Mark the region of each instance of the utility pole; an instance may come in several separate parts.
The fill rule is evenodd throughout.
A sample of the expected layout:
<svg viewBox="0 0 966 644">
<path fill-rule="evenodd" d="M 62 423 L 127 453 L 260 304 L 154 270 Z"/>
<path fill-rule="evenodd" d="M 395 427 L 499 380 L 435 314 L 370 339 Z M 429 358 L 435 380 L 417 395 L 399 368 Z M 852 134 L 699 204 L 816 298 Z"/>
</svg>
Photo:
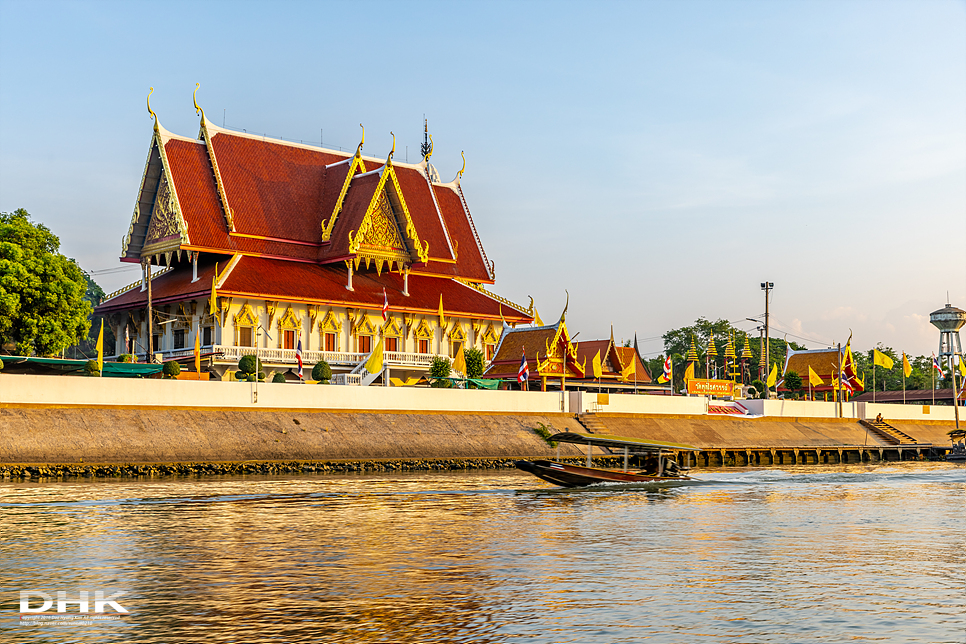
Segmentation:
<svg viewBox="0 0 966 644">
<path fill-rule="evenodd" d="M 841 343 L 837 343 L 837 377 L 838 381 L 835 388 L 836 399 L 838 415 L 838 418 L 842 418 L 843 414 L 842 405 L 843 392 L 842 391 L 842 384 Z"/>
<path fill-rule="evenodd" d="M 148 353 L 145 362 L 149 363 L 153 363 L 153 326 L 152 303 L 151 280 L 151 270 L 152 258 L 148 257 L 146 266 L 145 279 L 147 283 L 147 345 Z"/>
<path fill-rule="evenodd" d="M 765 368 L 766 374 L 770 373 L 769 336 L 769 292 L 774 288 L 774 283 L 768 282 L 763 282 L 760 287 L 765 293 L 765 308 L 764 327 L 765 337 L 764 341 L 765 361 Z M 767 383 L 767 375 L 765 375 L 766 380 L 765 395 L 766 399 L 770 398 L 770 392 Z"/>
</svg>

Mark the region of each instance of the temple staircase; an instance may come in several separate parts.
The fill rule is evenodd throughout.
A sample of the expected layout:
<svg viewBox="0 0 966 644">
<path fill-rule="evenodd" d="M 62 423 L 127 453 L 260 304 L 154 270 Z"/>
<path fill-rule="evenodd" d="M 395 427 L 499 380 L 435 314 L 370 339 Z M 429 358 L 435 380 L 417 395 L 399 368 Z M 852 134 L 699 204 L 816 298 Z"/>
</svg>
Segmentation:
<svg viewBox="0 0 966 644">
<path fill-rule="evenodd" d="M 385 365 L 383 369 L 375 373 L 370 373 L 366 368 L 366 364 L 368 361 L 368 355 L 367 358 L 354 367 L 348 374 L 358 376 L 361 380 L 357 383 L 361 386 L 370 386 L 379 376 L 383 374 L 385 370 Z M 347 384 L 356 384 L 354 383 L 348 382 Z"/>
<path fill-rule="evenodd" d="M 606 434 L 607 430 L 600 418 L 593 412 L 588 412 L 586 413 L 580 413 L 576 415 L 577 421 L 586 429 L 588 433 L 595 434 Z"/>
<path fill-rule="evenodd" d="M 876 436 L 890 445 L 914 445 L 920 443 L 916 439 L 883 421 L 869 420 L 860 420 L 859 422 Z"/>
</svg>

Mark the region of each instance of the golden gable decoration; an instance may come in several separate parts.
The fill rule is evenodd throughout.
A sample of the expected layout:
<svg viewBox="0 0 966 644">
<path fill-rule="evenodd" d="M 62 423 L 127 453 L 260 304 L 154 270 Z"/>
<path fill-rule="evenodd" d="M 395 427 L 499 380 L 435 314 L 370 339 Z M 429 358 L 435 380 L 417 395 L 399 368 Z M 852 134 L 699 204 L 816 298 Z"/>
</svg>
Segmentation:
<svg viewBox="0 0 966 644">
<path fill-rule="evenodd" d="M 235 327 L 244 326 L 257 327 L 259 323 L 258 316 L 250 305 L 246 302 L 239 311 L 240 312 L 233 317 L 233 320 Z"/>
<path fill-rule="evenodd" d="M 322 332 L 338 333 L 342 331 L 342 324 L 339 318 L 340 316 L 334 313 L 331 307 L 319 323 L 319 330 Z"/>
<path fill-rule="evenodd" d="M 300 330 L 302 323 L 301 317 L 297 316 L 291 306 L 289 306 L 278 321 L 278 326 L 279 330 L 290 329 Z"/>
<path fill-rule="evenodd" d="M 420 339 L 432 339 L 433 335 L 433 329 L 430 323 L 424 318 L 419 323 L 413 330 L 413 337 Z"/>
<path fill-rule="evenodd" d="M 357 335 L 377 335 L 377 329 L 368 315 L 363 314 L 360 319 L 354 322 L 352 328 L 352 332 Z"/>
<path fill-rule="evenodd" d="M 463 330 L 462 325 L 457 322 L 454 322 L 453 326 L 448 335 L 449 339 L 452 341 L 465 342 L 466 338 L 466 334 Z"/>
<path fill-rule="evenodd" d="M 386 337 L 403 337 L 403 332 L 395 316 L 390 316 L 382 328 L 382 334 Z"/>
</svg>

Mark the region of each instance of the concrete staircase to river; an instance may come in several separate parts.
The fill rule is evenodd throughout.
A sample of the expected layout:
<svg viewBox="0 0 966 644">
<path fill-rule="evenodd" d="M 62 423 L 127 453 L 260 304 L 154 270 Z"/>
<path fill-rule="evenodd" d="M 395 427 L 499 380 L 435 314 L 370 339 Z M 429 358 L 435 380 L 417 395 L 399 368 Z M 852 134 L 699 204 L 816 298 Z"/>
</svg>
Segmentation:
<svg viewBox="0 0 966 644">
<path fill-rule="evenodd" d="M 860 420 L 859 422 L 870 431 L 889 445 L 914 445 L 919 443 L 919 441 L 907 434 L 883 421 L 871 420 Z"/>
<path fill-rule="evenodd" d="M 590 434 L 606 434 L 607 430 L 602 421 L 595 413 L 588 412 L 586 413 L 580 413 L 575 416 L 577 420 Z"/>
</svg>

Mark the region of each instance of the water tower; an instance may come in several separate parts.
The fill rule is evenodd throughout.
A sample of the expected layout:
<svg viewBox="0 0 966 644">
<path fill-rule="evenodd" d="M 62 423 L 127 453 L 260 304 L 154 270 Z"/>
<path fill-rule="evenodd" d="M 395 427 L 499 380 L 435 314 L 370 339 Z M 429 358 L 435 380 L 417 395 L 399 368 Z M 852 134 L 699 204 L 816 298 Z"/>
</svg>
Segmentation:
<svg viewBox="0 0 966 644">
<path fill-rule="evenodd" d="M 952 382 L 955 427 L 959 430 L 959 397 L 957 385 L 956 368 L 957 364 L 956 355 L 962 361 L 962 348 L 958 330 L 966 324 L 966 312 L 947 303 L 946 307 L 930 313 L 930 322 L 940 330 L 939 364 L 947 365 L 951 372 Z"/>
<path fill-rule="evenodd" d="M 948 365 L 951 369 L 955 367 L 953 355 L 962 355 L 962 348 L 958 330 L 966 324 L 966 312 L 947 303 L 946 307 L 930 313 L 930 322 L 940 330 L 939 358 L 941 364 Z"/>
</svg>

